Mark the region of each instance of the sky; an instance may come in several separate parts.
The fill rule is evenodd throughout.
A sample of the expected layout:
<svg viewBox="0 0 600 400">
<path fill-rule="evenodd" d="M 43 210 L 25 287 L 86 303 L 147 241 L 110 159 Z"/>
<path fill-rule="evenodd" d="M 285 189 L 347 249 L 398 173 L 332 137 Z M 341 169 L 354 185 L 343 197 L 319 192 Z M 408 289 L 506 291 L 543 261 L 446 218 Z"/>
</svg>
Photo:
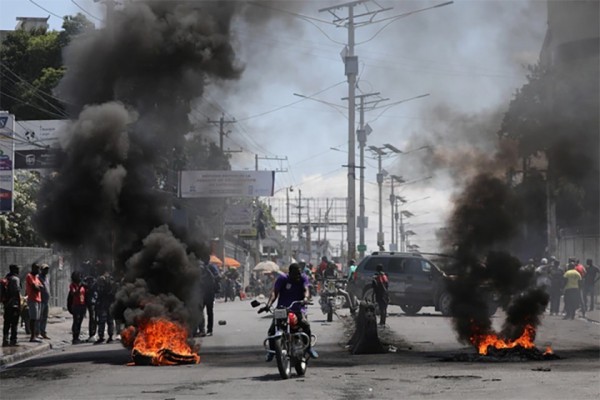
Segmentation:
<svg viewBox="0 0 600 400">
<path fill-rule="evenodd" d="M 372 129 L 366 145 L 380 147 L 388 143 L 406 153 L 383 156 L 381 165 L 389 174 L 401 176 L 409 184 L 395 185 L 395 193 L 408 201 L 401 207 L 415 215 L 405 222 L 417 234 L 409 238 L 425 252 L 439 251 L 435 230 L 441 228 L 452 209 L 452 199 L 460 190 L 469 171 L 467 152 L 491 153 L 502 116 L 515 92 L 526 82 L 527 66 L 537 62 L 546 30 L 546 1 L 528 1 L 456 0 L 453 4 L 414 13 L 398 19 L 392 17 L 431 7 L 444 1 L 369 1 L 356 9 L 356 13 L 393 7 L 376 15 L 373 21 L 388 20 L 357 27 L 355 53 L 360 61 L 357 94 L 380 92 L 379 108 L 365 111 L 365 121 Z M 236 19 L 232 27 L 238 61 L 245 69 L 238 80 L 210 83 L 190 118 L 201 128 L 214 130 L 214 140 L 218 141 L 217 128 L 208 124 L 206 119 L 217 120 L 223 113 L 226 120 L 237 121 L 226 126 L 229 132 L 224 142 L 225 148 L 242 152 L 232 152 L 232 167 L 236 170 L 254 170 L 257 155 L 260 170 L 276 170 L 275 197 L 271 202 L 276 217 L 284 218 L 285 188 L 294 187 L 293 198 L 301 190 L 303 198 L 346 198 L 347 192 L 348 135 L 347 84 L 340 54 L 347 42 L 347 29 L 333 25 L 333 15 L 318 10 L 344 1 L 271 1 L 261 6 L 249 5 L 249 14 L 261 17 Z M 14 29 L 17 16 L 48 17 L 51 29 L 60 30 L 62 16 L 81 12 L 101 28 L 105 12 L 105 5 L 88 0 L 0 0 L 0 30 Z M 378 226 L 378 160 L 367 150 L 365 160 L 365 214 L 370 221 L 364 237 L 368 252 L 376 250 Z M 386 178 L 383 188 L 382 220 L 386 249 L 390 239 L 390 180 Z M 329 231 L 327 235 L 334 243 L 334 256 L 343 242 L 341 232 Z M 359 184 L 356 180 L 356 215 L 359 215 Z M 443 156 L 448 162 L 442 165 L 430 162 Z M 398 104 L 393 104 L 421 95 L 428 96 Z M 345 8 L 338 11 L 339 17 L 348 15 Z M 316 216 L 315 202 L 311 207 Z M 429 149 L 413 151 L 424 146 Z"/>
</svg>

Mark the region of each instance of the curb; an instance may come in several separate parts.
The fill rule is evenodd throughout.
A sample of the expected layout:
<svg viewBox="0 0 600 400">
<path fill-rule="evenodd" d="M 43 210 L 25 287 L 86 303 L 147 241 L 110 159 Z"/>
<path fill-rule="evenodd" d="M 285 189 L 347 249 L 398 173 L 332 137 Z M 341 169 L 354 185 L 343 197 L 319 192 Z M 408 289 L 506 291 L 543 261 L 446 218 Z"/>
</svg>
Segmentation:
<svg viewBox="0 0 600 400">
<path fill-rule="evenodd" d="M 0 367 L 5 367 L 12 364 L 22 361 L 26 359 L 40 354 L 52 349 L 52 345 L 48 343 L 45 343 L 40 345 L 24 351 L 9 355 L 4 356 L 0 358 Z"/>
</svg>

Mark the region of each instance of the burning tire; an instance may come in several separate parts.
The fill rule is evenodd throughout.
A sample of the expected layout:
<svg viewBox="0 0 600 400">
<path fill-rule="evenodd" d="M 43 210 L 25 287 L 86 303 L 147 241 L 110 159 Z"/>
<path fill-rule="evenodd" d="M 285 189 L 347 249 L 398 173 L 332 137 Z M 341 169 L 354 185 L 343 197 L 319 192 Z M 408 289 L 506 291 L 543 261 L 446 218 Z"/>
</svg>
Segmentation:
<svg viewBox="0 0 600 400">
<path fill-rule="evenodd" d="M 422 306 L 418 305 L 400 305 L 400 307 L 406 314 L 411 316 L 415 315 L 421 310 Z"/>
<path fill-rule="evenodd" d="M 282 337 L 275 340 L 274 346 L 275 348 L 275 356 L 277 363 L 278 370 L 282 379 L 288 379 L 291 375 L 291 364 L 290 359 L 288 351 L 287 341 Z"/>
</svg>

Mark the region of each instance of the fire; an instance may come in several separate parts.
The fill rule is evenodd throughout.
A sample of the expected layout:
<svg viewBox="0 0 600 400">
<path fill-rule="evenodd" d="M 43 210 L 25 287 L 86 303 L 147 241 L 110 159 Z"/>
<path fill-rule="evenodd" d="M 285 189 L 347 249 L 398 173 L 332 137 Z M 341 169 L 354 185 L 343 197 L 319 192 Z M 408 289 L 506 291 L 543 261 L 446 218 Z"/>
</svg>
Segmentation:
<svg viewBox="0 0 600 400">
<path fill-rule="evenodd" d="M 187 342 L 187 331 L 185 327 L 178 323 L 162 318 L 153 318 L 139 322 L 137 327 L 130 326 L 123 330 L 121 334 L 121 341 L 126 347 L 131 348 L 134 359 L 139 356 L 150 359 L 152 365 L 172 365 L 184 363 L 199 363 L 201 357 L 194 353 Z"/>
<path fill-rule="evenodd" d="M 494 333 L 476 333 L 471 336 L 470 341 L 475 345 L 478 350 L 478 353 L 482 355 L 486 355 L 490 346 L 496 349 L 510 349 L 519 346 L 526 349 L 530 349 L 535 348 L 534 340 L 536 332 L 534 326 L 529 324 L 524 327 L 522 335 L 518 338 L 514 340 L 505 339 L 500 337 Z M 552 349 L 548 346 L 545 354 L 552 354 Z"/>
</svg>

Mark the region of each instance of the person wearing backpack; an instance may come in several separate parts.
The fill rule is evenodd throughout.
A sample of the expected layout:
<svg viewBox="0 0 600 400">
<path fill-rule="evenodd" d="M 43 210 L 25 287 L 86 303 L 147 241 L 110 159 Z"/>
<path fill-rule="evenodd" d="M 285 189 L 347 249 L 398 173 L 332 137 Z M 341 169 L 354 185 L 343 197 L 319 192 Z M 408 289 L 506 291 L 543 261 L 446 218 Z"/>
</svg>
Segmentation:
<svg viewBox="0 0 600 400">
<path fill-rule="evenodd" d="M 9 273 L 2 280 L 2 285 L 0 286 L 2 301 L 4 309 L 3 337 L 2 344 L 3 347 L 12 346 L 18 346 L 17 341 L 17 331 L 20 314 L 20 304 L 21 300 L 20 291 L 20 282 L 19 275 L 20 269 L 18 265 L 11 264 L 9 267 Z"/>
<path fill-rule="evenodd" d="M 385 326 L 387 310 L 388 302 L 389 304 L 388 285 L 389 281 L 387 275 L 383 270 L 383 265 L 379 264 L 376 267 L 376 272 L 373 276 L 372 281 L 373 295 L 372 300 L 377 303 L 380 313 L 380 321 L 378 325 Z"/>
</svg>

